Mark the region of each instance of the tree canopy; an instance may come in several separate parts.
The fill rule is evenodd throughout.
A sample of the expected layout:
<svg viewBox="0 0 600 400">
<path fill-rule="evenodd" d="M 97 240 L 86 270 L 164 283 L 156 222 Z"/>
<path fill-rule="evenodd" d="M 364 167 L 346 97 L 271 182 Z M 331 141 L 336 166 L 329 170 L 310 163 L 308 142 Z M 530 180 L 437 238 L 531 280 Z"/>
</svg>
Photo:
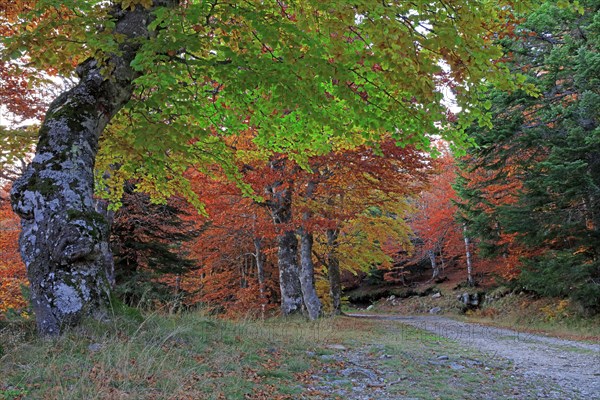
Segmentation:
<svg viewBox="0 0 600 400">
<path fill-rule="evenodd" d="M 124 177 L 142 179 L 142 187 L 159 198 L 181 191 L 190 194 L 181 176 L 189 164 L 228 166 L 231 155 L 222 145 L 221 137 L 236 134 L 250 127 L 258 128 L 255 142 L 266 152 L 284 151 L 295 157 L 324 153 L 338 146 L 375 143 L 388 131 L 400 143 L 428 147 L 429 134 L 438 133 L 453 143 L 462 144 L 465 138 L 460 129 L 439 131 L 436 124 L 445 124 L 447 117 L 440 88 L 445 86 L 453 89 L 465 120 L 486 119 L 478 105 L 479 87 L 483 80 L 501 82 L 504 87 L 510 84 L 506 68 L 495 61 L 502 55 L 494 40 L 501 27 L 512 22 L 512 3 L 430 1 L 378 3 L 368 1 L 346 2 L 307 2 L 297 3 L 251 1 L 240 4 L 211 1 L 186 1 L 175 7 L 156 7 L 149 28 L 153 34 L 143 42 L 131 64 L 138 73 L 132 98 L 103 136 L 99 168 L 113 166 L 114 200 L 118 202 Z M 12 31 L 3 42 L 2 56 L 25 60 L 29 69 L 48 70 L 70 77 L 73 67 L 91 57 L 104 65 L 103 74 L 110 76 L 109 54 L 117 52 L 125 37 L 113 31 L 116 14 L 152 6 L 152 1 L 123 1 L 115 7 L 104 1 L 67 2 L 54 0 L 42 0 L 30 3 L 24 13 L 7 21 Z"/>
<path fill-rule="evenodd" d="M 309 158 L 337 150 L 366 146 L 381 154 L 381 143 L 389 138 L 397 145 L 430 151 L 430 138 L 436 134 L 459 149 L 468 141 L 463 129 L 473 123 L 491 125 L 481 99 L 482 87 L 519 88 L 530 94 L 532 87 L 505 67 L 497 40 L 511 32 L 519 2 L 428 1 L 375 3 L 371 1 L 241 2 L 156 0 L 82 1 L 37 0 L 20 2 L 5 9 L 2 20 L 8 28 L 0 44 L 0 56 L 9 62 L 8 74 L 27 71 L 34 87 L 52 73 L 73 78 L 73 67 L 79 80 L 51 103 L 40 129 L 35 159 L 11 190 L 13 208 L 22 219 L 21 249 L 28 271 L 33 303 L 41 333 L 56 334 L 66 324 L 75 324 L 88 308 L 97 309 L 115 276 L 108 241 L 112 214 L 92 194 L 108 198 L 118 206 L 127 180 L 135 180 L 137 189 L 160 201 L 177 194 L 202 208 L 185 173 L 191 166 L 207 174 L 215 164 L 250 194 L 250 186 L 244 185 L 238 161 L 247 157 L 272 162 L 281 155 L 309 170 Z M 294 277 L 295 231 L 286 231 L 279 239 L 280 285 L 286 276 Z M 254 152 L 240 151 L 227 140 L 251 129 Z M 462 111 L 457 122 L 442 102 L 444 88 L 451 89 Z M 270 190 L 282 207 L 291 202 L 291 192 L 283 181 Z M 308 249 L 308 272 L 301 277 L 305 304 L 308 290 L 314 299 L 311 253 Z M 291 211 L 278 215 L 272 211 L 274 217 L 287 219 Z M 313 238 L 306 236 L 301 240 L 310 246 Z M 290 307 L 298 310 L 296 294 Z M 286 253 L 290 258 L 287 264 L 281 261 Z"/>
</svg>

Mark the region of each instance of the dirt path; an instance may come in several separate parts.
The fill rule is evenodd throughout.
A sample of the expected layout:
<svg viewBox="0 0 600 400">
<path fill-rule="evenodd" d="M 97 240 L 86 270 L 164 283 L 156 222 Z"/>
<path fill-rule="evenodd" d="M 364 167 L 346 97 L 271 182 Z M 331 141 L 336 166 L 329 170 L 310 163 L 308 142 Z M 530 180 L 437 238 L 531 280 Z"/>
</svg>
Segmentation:
<svg viewBox="0 0 600 400">
<path fill-rule="evenodd" d="M 466 347 L 471 348 L 495 358 L 509 360 L 515 375 L 555 382 L 570 399 L 600 399 L 600 344 L 592 344 L 537 335 L 458 321 L 438 316 L 401 316 L 353 314 L 352 317 L 392 321 L 396 321 L 422 329 L 457 342 Z"/>
</svg>

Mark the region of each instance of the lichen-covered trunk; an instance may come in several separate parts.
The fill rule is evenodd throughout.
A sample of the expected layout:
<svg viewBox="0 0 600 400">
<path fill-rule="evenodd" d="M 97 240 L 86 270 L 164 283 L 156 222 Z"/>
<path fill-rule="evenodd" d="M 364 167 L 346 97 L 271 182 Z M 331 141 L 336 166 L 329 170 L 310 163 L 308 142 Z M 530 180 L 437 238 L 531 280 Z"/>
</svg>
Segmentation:
<svg viewBox="0 0 600 400">
<path fill-rule="evenodd" d="M 125 38 L 120 48 L 120 54 L 109 57 L 110 68 L 104 68 L 91 58 L 76 68 L 81 81 L 75 87 L 59 96 L 50 106 L 40 130 L 36 154 L 30 166 L 14 184 L 11 193 L 13 209 L 21 216 L 22 230 L 19 243 L 22 256 L 26 266 L 31 289 L 31 299 L 39 333 L 43 335 L 58 335 L 65 326 L 77 323 L 83 315 L 100 310 L 109 292 L 113 277 L 112 255 L 109 246 L 109 223 L 104 212 L 96 207 L 94 199 L 94 166 L 100 134 L 111 119 L 131 97 L 133 80 L 136 76 L 130 65 L 137 51 L 139 39 L 150 36 L 147 27 L 152 11 L 141 7 L 131 11 L 123 11 L 117 5 L 112 13 L 116 19 L 115 32 Z M 102 75 L 102 70 L 111 70 L 110 76 Z"/>
<path fill-rule="evenodd" d="M 314 275 L 314 266 L 312 258 L 313 244 L 313 234 L 305 227 L 299 229 L 301 247 L 300 256 L 300 268 L 299 275 L 303 299 L 309 319 L 314 320 L 320 316 L 322 311 L 322 306 L 316 291 Z M 312 199 L 317 185 L 316 181 L 308 181 L 304 198 L 308 200 Z M 306 225 L 312 216 L 311 210 L 306 210 L 302 216 Z"/>
<path fill-rule="evenodd" d="M 340 232 L 336 229 L 327 229 L 327 239 L 328 247 L 327 262 L 328 274 L 330 289 L 330 294 L 332 301 L 332 312 L 335 316 L 341 314 L 341 276 L 339 266 L 339 261 L 336 254 L 337 244 L 337 239 Z"/>
<path fill-rule="evenodd" d="M 279 181 L 268 187 L 266 191 L 271 197 L 267 203 L 274 223 L 279 227 L 280 231 L 278 238 L 278 262 L 279 278 L 281 301 L 281 311 L 284 316 L 301 313 L 303 304 L 298 267 L 298 243 L 295 232 L 292 226 L 292 205 L 293 181 L 284 182 Z M 271 169 L 283 172 L 285 169 L 285 159 L 271 162 Z"/>
<path fill-rule="evenodd" d="M 300 230 L 301 243 L 300 266 L 300 271 L 299 275 L 300 281 L 304 304 L 307 310 L 308 315 L 311 320 L 317 319 L 321 314 L 322 306 L 317 294 L 314 277 L 314 265 L 312 259 L 313 239 L 313 235 L 305 229 Z"/>
<path fill-rule="evenodd" d="M 278 239 L 278 263 L 281 298 L 281 311 L 284 316 L 301 313 L 303 302 L 297 262 L 298 242 L 296 236 L 295 231 L 291 230 L 281 234 Z"/>
</svg>

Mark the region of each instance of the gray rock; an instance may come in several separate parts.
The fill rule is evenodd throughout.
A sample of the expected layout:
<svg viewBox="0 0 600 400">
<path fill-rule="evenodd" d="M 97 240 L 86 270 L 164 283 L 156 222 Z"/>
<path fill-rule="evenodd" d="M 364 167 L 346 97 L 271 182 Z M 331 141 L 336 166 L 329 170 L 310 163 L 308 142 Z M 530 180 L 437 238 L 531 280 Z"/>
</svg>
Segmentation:
<svg viewBox="0 0 600 400">
<path fill-rule="evenodd" d="M 430 297 L 435 298 L 440 298 L 442 296 L 440 292 L 438 292 L 434 294 Z"/>
<path fill-rule="evenodd" d="M 336 360 L 338 358 L 334 355 L 321 355 L 320 358 L 321 360 L 326 361 L 332 360 Z"/>
<path fill-rule="evenodd" d="M 333 380 L 329 382 L 331 385 L 342 386 L 349 386 L 351 385 L 351 381 L 347 379 L 336 379 L 338 380 Z"/>
<path fill-rule="evenodd" d="M 430 315 L 431 314 L 437 314 L 441 312 L 442 311 L 441 307 L 435 307 L 429 310 Z"/>
<path fill-rule="evenodd" d="M 93 343 L 88 346 L 88 350 L 94 352 L 98 351 L 102 349 L 103 345 L 99 343 Z"/>
<path fill-rule="evenodd" d="M 350 378 L 362 379 L 366 378 L 376 382 L 378 376 L 374 372 L 364 368 L 356 367 L 350 367 L 352 368 L 347 368 L 340 371 L 343 376 Z"/>
<path fill-rule="evenodd" d="M 325 346 L 329 349 L 340 350 L 345 350 L 348 349 L 344 346 L 340 344 L 332 344 Z"/>
</svg>

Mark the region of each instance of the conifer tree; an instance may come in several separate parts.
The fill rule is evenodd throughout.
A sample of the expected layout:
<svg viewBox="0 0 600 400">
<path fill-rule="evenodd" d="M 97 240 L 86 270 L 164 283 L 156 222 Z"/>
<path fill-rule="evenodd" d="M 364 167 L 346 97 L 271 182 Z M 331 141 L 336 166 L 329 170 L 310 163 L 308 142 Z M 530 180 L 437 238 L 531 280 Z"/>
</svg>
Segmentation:
<svg viewBox="0 0 600 400">
<path fill-rule="evenodd" d="M 504 42 L 514 70 L 526 72 L 530 82 L 538 87 L 540 96 L 532 96 L 520 91 L 511 92 L 489 91 L 488 96 L 496 125 L 494 129 L 474 129 L 472 135 L 479 146 L 472 154 L 476 159 L 466 174 L 477 172 L 478 179 L 471 178 L 462 186 L 463 210 L 471 230 L 485 242 L 488 251 L 508 258 L 512 241 L 526 248 L 528 257 L 521 257 L 523 271 L 518 282 L 526 288 L 544 295 L 571 296 L 587 313 L 600 311 L 600 179 L 600 65 L 599 61 L 600 35 L 599 3 L 593 1 L 583 1 L 578 9 L 557 7 L 556 2 L 547 2 L 520 26 L 515 38 L 506 38 Z"/>
</svg>

